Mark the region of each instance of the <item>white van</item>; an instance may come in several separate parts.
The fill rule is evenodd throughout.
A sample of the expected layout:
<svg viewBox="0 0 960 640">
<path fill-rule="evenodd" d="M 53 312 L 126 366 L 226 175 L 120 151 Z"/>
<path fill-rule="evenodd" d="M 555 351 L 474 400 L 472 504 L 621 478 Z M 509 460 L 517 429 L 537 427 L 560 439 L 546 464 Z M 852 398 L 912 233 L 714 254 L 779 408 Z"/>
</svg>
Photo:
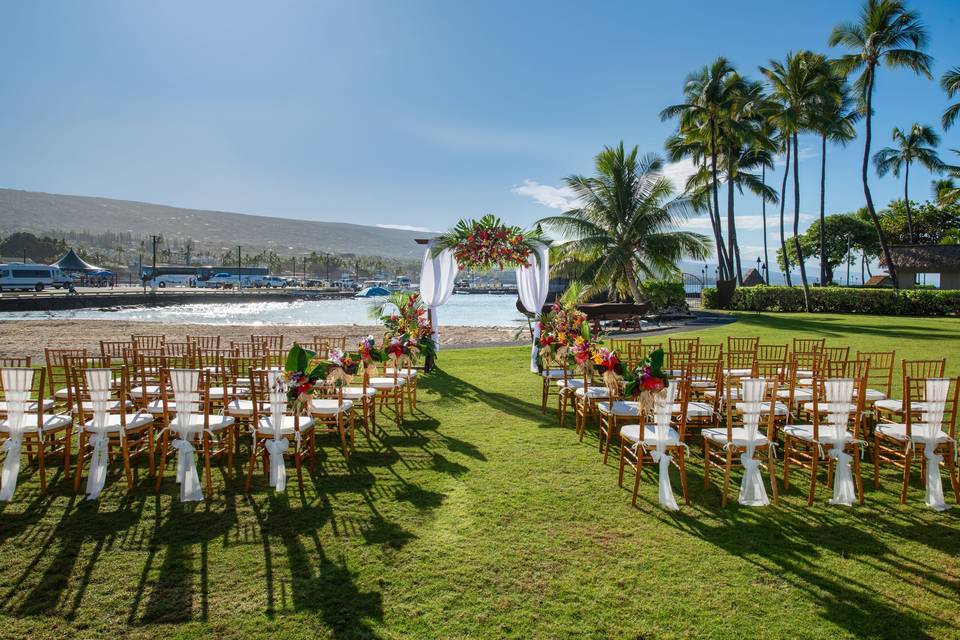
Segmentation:
<svg viewBox="0 0 960 640">
<path fill-rule="evenodd" d="M 63 275 L 59 268 L 45 265 L 16 263 L 0 264 L 0 291 L 27 290 L 43 291 L 45 287 L 52 287 L 59 289 L 69 284 L 70 278 Z"/>
</svg>

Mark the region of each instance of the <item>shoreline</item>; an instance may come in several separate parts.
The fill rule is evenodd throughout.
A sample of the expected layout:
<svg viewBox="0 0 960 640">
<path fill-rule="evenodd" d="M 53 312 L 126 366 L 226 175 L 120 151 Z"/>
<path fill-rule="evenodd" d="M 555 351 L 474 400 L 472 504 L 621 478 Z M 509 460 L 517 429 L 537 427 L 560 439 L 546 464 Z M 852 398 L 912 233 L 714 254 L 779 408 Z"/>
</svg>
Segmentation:
<svg viewBox="0 0 960 640">
<path fill-rule="evenodd" d="M 230 341 L 245 342 L 254 334 L 285 335 L 285 346 L 291 346 L 294 341 L 311 341 L 314 336 L 327 338 L 348 337 L 347 345 L 350 349 L 364 336 L 373 335 L 380 339 L 383 334 L 383 326 L 350 324 L 332 325 L 222 325 L 133 321 L 67 320 L 48 319 L 44 320 L 0 320 L 0 357 L 32 356 L 37 364 L 43 361 L 45 348 L 86 348 L 90 354 L 100 354 L 100 341 L 128 341 L 132 334 L 165 335 L 169 342 L 184 342 L 188 336 L 220 335 L 222 344 L 229 346 Z M 477 327 L 441 325 L 439 330 L 441 349 L 445 346 L 462 348 L 471 347 L 521 345 L 529 344 L 525 327 L 519 339 L 515 339 L 516 328 L 491 326 Z"/>
</svg>

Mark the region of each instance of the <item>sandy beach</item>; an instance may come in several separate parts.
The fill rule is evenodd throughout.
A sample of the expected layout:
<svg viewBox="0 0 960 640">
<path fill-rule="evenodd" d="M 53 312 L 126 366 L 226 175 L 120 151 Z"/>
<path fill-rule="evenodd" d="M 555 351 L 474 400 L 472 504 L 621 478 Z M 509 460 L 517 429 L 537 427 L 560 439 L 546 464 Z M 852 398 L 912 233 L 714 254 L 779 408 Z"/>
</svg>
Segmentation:
<svg viewBox="0 0 960 640">
<path fill-rule="evenodd" d="M 223 344 L 228 345 L 230 341 L 249 341 L 251 334 L 283 334 L 287 345 L 296 340 L 312 340 L 314 336 L 331 337 L 348 336 L 348 345 L 367 335 L 382 336 L 382 327 L 375 325 L 334 325 L 312 326 L 268 325 L 211 325 L 89 320 L 15 320 L 0 322 L 0 357 L 25 356 L 43 358 L 44 348 L 85 348 L 98 354 L 100 340 L 114 341 L 129 340 L 131 334 L 164 334 L 169 341 L 185 341 L 188 335 L 221 335 Z M 516 329 L 503 327 L 486 327 L 440 326 L 441 346 L 455 347 L 526 343 L 527 337 L 523 334 L 519 340 L 515 339 Z"/>
</svg>

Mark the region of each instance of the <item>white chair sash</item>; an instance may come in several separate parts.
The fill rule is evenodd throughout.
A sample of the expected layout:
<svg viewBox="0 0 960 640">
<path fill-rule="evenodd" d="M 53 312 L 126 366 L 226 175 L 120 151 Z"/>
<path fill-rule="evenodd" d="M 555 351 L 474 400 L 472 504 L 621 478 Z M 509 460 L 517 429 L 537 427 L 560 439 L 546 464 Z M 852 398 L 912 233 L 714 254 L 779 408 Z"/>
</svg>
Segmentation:
<svg viewBox="0 0 960 640">
<path fill-rule="evenodd" d="M 265 446 L 268 452 L 270 468 L 269 475 L 269 485 L 279 492 L 285 491 L 286 475 L 286 470 L 284 462 L 284 454 L 288 448 L 289 442 L 282 434 L 282 427 L 287 405 L 287 387 L 283 378 L 283 372 L 270 370 L 267 374 L 267 380 L 270 391 L 269 395 L 270 403 L 271 422 L 273 429 L 273 439 L 266 442 Z"/>
<path fill-rule="evenodd" d="M 7 407 L 7 421 L 9 433 L 2 447 L 5 453 L 5 457 L 0 478 L 0 501 L 11 501 L 17 485 L 20 466 L 23 432 L 27 418 L 26 414 L 30 399 L 30 394 L 33 384 L 34 370 L 29 368 L 4 368 L 2 372 L 2 381 Z"/>
<path fill-rule="evenodd" d="M 177 451 L 177 481 L 180 485 L 180 497 L 183 502 L 203 501 L 204 497 L 196 464 L 195 449 L 191 441 L 197 432 L 202 432 L 202 426 L 198 427 L 199 422 L 196 416 L 200 408 L 199 379 L 200 370 L 190 369 L 170 369 L 170 377 L 177 413 L 169 428 L 177 435 L 172 444 Z"/>
<path fill-rule="evenodd" d="M 748 378 L 741 381 L 741 389 L 743 421 L 746 438 L 746 450 L 741 456 L 741 462 L 744 469 L 738 500 L 740 504 L 747 506 L 764 506 L 769 505 L 769 500 L 765 489 L 760 471 L 761 462 L 754 457 L 758 432 L 767 385 L 766 380 L 761 378 Z"/>
<path fill-rule="evenodd" d="M 676 397 L 676 384 L 671 384 L 660 392 L 654 395 L 653 415 L 654 419 L 654 442 L 644 439 L 645 448 L 651 446 L 655 447 L 651 453 L 652 460 L 658 464 L 658 500 L 660 505 L 666 509 L 674 511 L 679 510 L 672 488 L 669 475 L 672 456 L 666 450 L 667 444 L 676 444 L 670 441 L 670 426 L 672 411 L 672 406 Z"/>
<path fill-rule="evenodd" d="M 86 486 L 87 500 L 94 500 L 98 498 L 102 491 L 105 484 L 108 462 L 108 421 L 112 380 L 112 371 L 108 369 L 89 369 L 84 372 L 89 393 L 92 412 L 93 416 L 92 425 L 82 427 L 93 432 L 90 438 L 90 442 L 93 447 L 89 473 Z"/>
<path fill-rule="evenodd" d="M 822 441 L 824 435 L 832 437 L 834 442 L 828 454 L 836 463 L 834 478 L 833 496 L 828 503 L 848 506 L 852 506 L 856 496 L 851 469 L 852 456 L 845 451 L 847 444 L 853 440 L 848 437 L 849 408 L 853 399 L 854 383 L 853 379 L 832 379 L 824 381 L 824 387 L 826 402 L 826 424 L 819 425 L 819 435 Z"/>
<path fill-rule="evenodd" d="M 922 416 L 922 424 L 913 424 L 911 429 L 913 439 L 921 441 L 924 445 L 924 454 L 926 458 L 925 493 L 925 501 L 927 505 L 937 511 L 945 511 L 951 507 L 945 503 L 940 468 L 943 456 L 936 453 L 937 444 L 937 435 L 941 429 L 946 407 L 946 399 L 950 383 L 950 379 L 927 379 L 925 383 L 925 392 Z"/>
</svg>

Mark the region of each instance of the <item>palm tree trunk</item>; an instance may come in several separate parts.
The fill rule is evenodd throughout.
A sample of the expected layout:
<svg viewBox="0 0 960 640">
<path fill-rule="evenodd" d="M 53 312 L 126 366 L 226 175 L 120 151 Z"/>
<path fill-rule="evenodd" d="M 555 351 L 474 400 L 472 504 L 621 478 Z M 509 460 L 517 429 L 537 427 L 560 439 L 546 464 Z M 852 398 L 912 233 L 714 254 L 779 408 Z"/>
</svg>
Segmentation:
<svg viewBox="0 0 960 640">
<path fill-rule="evenodd" d="M 762 221 L 763 237 L 764 259 L 764 264 L 767 268 L 765 273 L 769 274 L 768 244 L 767 231 L 766 204 L 766 198 L 765 195 L 762 199 Z M 764 163 L 761 168 L 761 176 L 762 184 L 765 190 L 765 172 L 766 166 Z M 768 275 L 764 278 L 764 282 L 769 285 L 769 278 Z M 762 273 L 758 275 L 765 275 Z"/>
<path fill-rule="evenodd" d="M 912 222 L 912 213 L 911 213 L 908 189 L 910 166 L 910 161 L 908 160 L 905 164 L 904 189 L 904 201 L 906 214 L 908 234 L 908 240 L 909 244 L 913 244 L 915 242 Z"/>
<path fill-rule="evenodd" d="M 639 290 L 636 274 L 633 265 L 629 260 L 624 265 L 624 270 L 628 285 L 635 303 L 639 304 L 643 302 L 642 296 Z"/>
<path fill-rule="evenodd" d="M 803 289 L 805 310 L 810 313 L 809 291 L 809 287 L 806 274 L 804 257 L 802 251 L 799 239 L 800 192 L 799 187 L 798 156 L 798 135 L 796 131 L 793 134 L 793 164 L 794 192 L 794 214 L 793 229 L 795 248 L 800 271 L 801 281 Z"/>
<path fill-rule="evenodd" d="M 786 149 L 785 169 L 782 182 L 780 204 L 780 237 L 781 249 L 784 265 L 784 274 L 787 286 L 792 286 L 790 271 L 790 262 L 785 239 L 784 216 L 785 218 L 785 203 L 786 187 L 790 169 L 790 139 L 787 137 L 785 150 Z"/>
<path fill-rule="evenodd" d="M 829 279 L 827 274 L 826 263 L 825 230 L 825 172 L 827 141 L 825 133 L 821 138 L 821 178 L 820 182 L 819 241 L 820 269 L 820 282 L 822 286 L 827 284 L 828 281 L 832 281 L 832 271 Z"/>
<path fill-rule="evenodd" d="M 864 153 L 862 163 L 862 181 L 867 208 L 875 229 L 878 235 L 878 239 L 883 253 L 887 271 L 891 277 L 895 291 L 899 291 L 899 284 L 896 273 L 896 269 L 893 263 L 886 237 L 881 225 L 873 202 L 868 180 L 868 174 L 872 136 L 872 96 L 874 80 L 875 67 L 871 65 L 869 69 L 866 89 L 865 122 L 865 138 Z"/>
<path fill-rule="evenodd" d="M 728 243 L 729 242 L 728 260 L 732 257 L 735 261 L 735 270 L 737 283 L 742 285 L 742 273 L 740 257 L 740 252 L 737 239 L 734 203 L 735 205 L 734 183 L 733 174 L 735 170 L 733 155 L 731 152 L 728 159 L 727 176 L 728 183 L 727 206 Z"/>
<path fill-rule="evenodd" d="M 710 135 L 711 143 L 711 160 L 712 182 L 713 209 L 716 216 L 717 215 L 719 239 L 718 247 L 723 244 L 722 230 L 719 227 L 719 206 L 718 183 L 717 159 L 716 144 L 716 124 L 711 121 L 711 131 Z M 728 280 L 727 265 L 727 260 L 720 258 L 722 251 L 718 248 L 718 259 L 719 275 L 721 279 Z"/>
<path fill-rule="evenodd" d="M 720 224 L 719 216 L 714 213 L 712 205 L 708 198 L 708 206 L 711 223 L 714 233 L 718 256 L 718 274 L 722 271 L 721 267 L 726 264 L 726 256 L 725 247 L 723 241 L 722 232 Z"/>
</svg>

